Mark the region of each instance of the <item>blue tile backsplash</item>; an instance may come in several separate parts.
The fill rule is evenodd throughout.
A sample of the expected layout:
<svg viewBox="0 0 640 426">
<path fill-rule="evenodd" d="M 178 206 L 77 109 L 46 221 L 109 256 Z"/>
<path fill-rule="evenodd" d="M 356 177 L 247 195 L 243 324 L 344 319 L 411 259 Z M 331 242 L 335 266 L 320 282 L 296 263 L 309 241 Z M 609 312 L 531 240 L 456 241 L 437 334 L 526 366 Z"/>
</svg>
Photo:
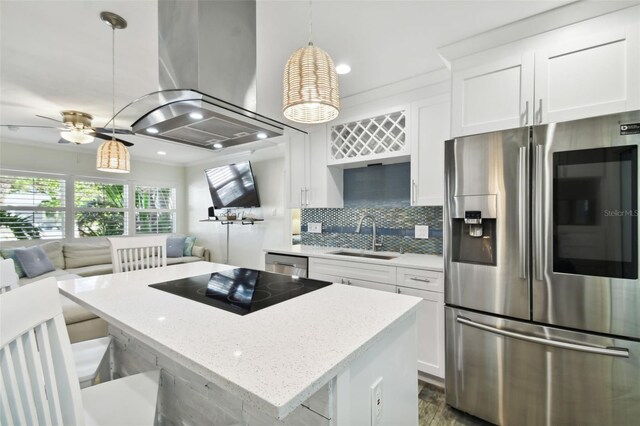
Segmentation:
<svg viewBox="0 0 640 426">
<path fill-rule="evenodd" d="M 384 251 L 442 255 L 442 236 L 443 210 L 441 206 L 416 207 L 407 207 L 370 207 L 320 208 L 307 208 L 301 210 L 301 243 L 307 245 L 361 249 L 371 249 L 371 239 L 372 227 L 369 219 L 364 220 L 361 234 L 356 234 L 355 229 L 360 218 L 364 214 L 372 215 L 376 222 L 378 235 L 382 236 L 383 247 L 379 250 Z M 430 239 L 414 239 L 414 225 L 429 225 Z M 309 223 L 322 223 L 322 234 L 307 233 L 307 225 Z"/>
<path fill-rule="evenodd" d="M 343 180 L 344 190 L 344 208 L 363 207 L 410 207 L 410 162 L 386 165 L 375 165 L 344 170 Z"/>
</svg>

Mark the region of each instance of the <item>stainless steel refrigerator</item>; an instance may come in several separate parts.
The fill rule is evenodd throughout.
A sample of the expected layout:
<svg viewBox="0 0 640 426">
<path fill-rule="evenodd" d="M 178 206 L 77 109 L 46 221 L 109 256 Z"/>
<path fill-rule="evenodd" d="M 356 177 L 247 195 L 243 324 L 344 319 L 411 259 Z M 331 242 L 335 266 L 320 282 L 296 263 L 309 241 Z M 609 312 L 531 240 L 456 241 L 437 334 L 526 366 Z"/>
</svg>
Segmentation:
<svg viewBox="0 0 640 426">
<path fill-rule="evenodd" d="M 498 425 L 628 425 L 640 423 L 640 294 L 638 236 L 638 150 L 640 142 L 640 111 L 530 127 L 459 138 L 445 142 L 445 201 L 446 403 Z"/>
</svg>

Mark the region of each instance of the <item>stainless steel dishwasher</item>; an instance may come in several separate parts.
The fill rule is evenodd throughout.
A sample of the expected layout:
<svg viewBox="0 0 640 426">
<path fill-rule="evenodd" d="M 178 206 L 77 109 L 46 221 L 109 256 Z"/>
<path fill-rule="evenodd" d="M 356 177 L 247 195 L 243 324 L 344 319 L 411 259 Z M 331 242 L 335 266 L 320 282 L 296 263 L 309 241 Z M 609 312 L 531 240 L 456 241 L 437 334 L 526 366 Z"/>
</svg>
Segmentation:
<svg viewBox="0 0 640 426">
<path fill-rule="evenodd" d="M 308 274 L 308 258 L 306 257 L 268 253 L 265 256 L 265 270 L 269 272 L 274 272 L 289 275 L 294 275 L 300 277 L 307 278 Z"/>
</svg>

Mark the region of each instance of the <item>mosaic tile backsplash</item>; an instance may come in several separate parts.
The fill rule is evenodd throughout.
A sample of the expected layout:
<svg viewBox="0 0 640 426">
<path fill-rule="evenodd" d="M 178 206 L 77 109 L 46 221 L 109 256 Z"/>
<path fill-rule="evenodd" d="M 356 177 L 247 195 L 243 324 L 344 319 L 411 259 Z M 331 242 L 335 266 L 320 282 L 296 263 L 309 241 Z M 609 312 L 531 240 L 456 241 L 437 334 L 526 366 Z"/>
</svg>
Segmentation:
<svg viewBox="0 0 640 426">
<path fill-rule="evenodd" d="M 360 234 L 356 234 L 355 230 L 361 216 L 368 213 L 375 219 L 378 235 L 382 237 L 383 246 L 379 251 L 386 251 L 412 253 L 441 255 L 443 250 L 443 210 L 441 206 L 430 206 L 428 207 L 388 207 L 366 208 L 309 208 L 301 210 L 301 243 L 305 245 L 312 245 L 330 247 L 339 247 L 370 250 L 372 241 L 372 225 L 370 219 L 365 219 Z M 430 239 L 415 239 L 414 225 L 429 225 Z M 322 233 L 318 234 L 307 232 L 307 223 L 322 223 Z"/>
</svg>

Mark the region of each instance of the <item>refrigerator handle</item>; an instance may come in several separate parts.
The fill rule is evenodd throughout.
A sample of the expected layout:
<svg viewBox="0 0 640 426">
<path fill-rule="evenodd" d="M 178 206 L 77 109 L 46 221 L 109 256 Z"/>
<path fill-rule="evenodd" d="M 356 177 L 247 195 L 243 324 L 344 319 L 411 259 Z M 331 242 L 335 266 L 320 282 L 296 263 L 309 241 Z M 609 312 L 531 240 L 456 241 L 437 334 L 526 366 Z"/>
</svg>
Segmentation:
<svg viewBox="0 0 640 426">
<path fill-rule="evenodd" d="M 625 348 L 615 348 L 600 346 L 595 346 L 578 344 L 562 341 L 553 340 L 520 333 L 501 329 L 476 322 L 461 316 L 456 317 L 457 322 L 479 329 L 500 335 L 549 346 L 573 350 L 590 353 L 597 354 L 619 357 L 629 358 L 629 351 Z"/>
<path fill-rule="evenodd" d="M 529 100 L 525 101 L 524 121 L 524 125 L 527 126 L 529 123 Z"/>
<path fill-rule="evenodd" d="M 535 183 L 534 218 L 535 222 L 534 231 L 534 240 L 535 244 L 534 257 L 535 279 L 539 281 L 543 281 L 543 262 L 544 258 L 543 241 L 543 218 L 542 214 L 543 182 L 543 145 L 535 145 Z"/>
<path fill-rule="evenodd" d="M 520 278 L 527 279 L 528 272 L 527 267 L 527 203 L 528 195 L 527 186 L 528 166 L 528 148 L 524 146 L 519 149 L 518 178 L 518 246 L 519 274 Z"/>
</svg>

